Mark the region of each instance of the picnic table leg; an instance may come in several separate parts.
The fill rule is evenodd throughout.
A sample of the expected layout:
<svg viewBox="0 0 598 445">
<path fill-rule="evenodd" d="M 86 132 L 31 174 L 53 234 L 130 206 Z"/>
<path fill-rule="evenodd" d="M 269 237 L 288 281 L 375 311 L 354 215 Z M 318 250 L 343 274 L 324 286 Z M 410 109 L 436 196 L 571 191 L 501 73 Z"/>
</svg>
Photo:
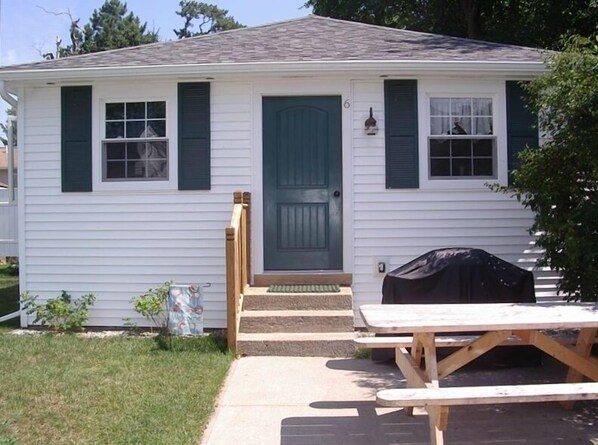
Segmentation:
<svg viewBox="0 0 598 445">
<path fill-rule="evenodd" d="M 423 347 L 417 335 L 415 335 L 413 339 L 411 350 L 411 355 L 416 366 L 419 367 L 421 366 L 422 355 L 422 351 Z M 404 410 L 405 414 L 409 416 L 413 416 L 414 407 L 405 407 Z M 401 352 L 399 347 L 395 352 L 395 358 Z M 409 382 L 407 382 L 407 386 L 410 387 Z"/>
<path fill-rule="evenodd" d="M 428 411 L 429 417 L 430 441 L 432 445 L 444 445 L 443 432 L 447 427 L 448 421 L 448 407 L 444 406 L 430 406 L 425 409 Z M 428 333 L 424 334 L 420 334 L 420 340 L 423 345 L 426 369 L 426 374 L 432 387 L 439 387 L 438 367 L 434 333 Z"/>
<path fill-rule="evenodd" d="M 591 350 L 598 332 L 598 328 L 586 328 L 580 330 L 575 347 L 575 351 L 580 355 L 587 358 L 591 355 Z M 570 367 L 567 375 L 566 382 L 569 383 L 577 383 L 583 381 L 583 375 L 578 371 Z M 573 409 L 575 401 L 564 401 L 559 403 L 566 409 Z"/>
</svg>

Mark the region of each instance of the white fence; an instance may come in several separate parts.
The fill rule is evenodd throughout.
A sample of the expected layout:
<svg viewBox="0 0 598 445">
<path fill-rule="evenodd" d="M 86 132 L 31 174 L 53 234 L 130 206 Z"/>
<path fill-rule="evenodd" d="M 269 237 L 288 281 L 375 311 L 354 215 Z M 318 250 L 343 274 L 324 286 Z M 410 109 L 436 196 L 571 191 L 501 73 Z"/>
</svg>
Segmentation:
<svg viewBox="0 0 598 445">
<path fill-rule="evenodd" d="M 9 203 L 8 189 L 0 189 L 0 257 L 14 256 L 14 257 L 18 256 L 18 231 L 17 208 L 17 203 L 13 202 Z"/>
</svg>

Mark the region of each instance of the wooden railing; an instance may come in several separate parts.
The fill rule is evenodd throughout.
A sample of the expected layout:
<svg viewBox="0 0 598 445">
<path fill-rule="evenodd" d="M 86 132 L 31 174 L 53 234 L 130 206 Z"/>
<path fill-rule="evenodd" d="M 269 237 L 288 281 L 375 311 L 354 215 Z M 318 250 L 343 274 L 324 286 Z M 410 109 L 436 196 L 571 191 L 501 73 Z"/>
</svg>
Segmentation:
<svg viewBox="0 0 598 445">
<path fill-rule="evenodd" d="M 251 194 L 247 192 L 234 192 L 234 205 L 230 225 L 225 228 L 226 240 L 226 262 L 227 316 L 227 332 L 228 348 L 235 354 L 237 349 L 237 337 L 239 326 L 239 322 L 243 301 L 243 295 L 250 283 L 250 261 L 251 255 L 250 248 L 251 244 L 250 235 L 251 231 L 250 218 L 250 210 Z"/>
</svg>

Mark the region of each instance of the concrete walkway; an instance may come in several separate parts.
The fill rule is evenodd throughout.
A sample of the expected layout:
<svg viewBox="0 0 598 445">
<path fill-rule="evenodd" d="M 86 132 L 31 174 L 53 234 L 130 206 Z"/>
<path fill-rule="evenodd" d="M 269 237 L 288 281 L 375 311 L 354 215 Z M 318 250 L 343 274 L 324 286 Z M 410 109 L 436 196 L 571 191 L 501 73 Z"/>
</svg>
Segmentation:
<svg viewBox="0 0 598 445">
<path fill-rule="evenodd" d="M 270 357 L 248 357 L 237 360 L 231 369 L 214 415 L 203 437 L 202 445 L 424 445 L 429 443 L 427 420 L 425 416 L 406 417 L 401 410 L 377 407 L 375 401 L 375 394 L 378 389 L 404 385 L 404 380 L 393 363 L 378 364 L 365 360 L 322 358 Z M 579 444 L 598 445 L 598 404 L 594 402 L 577 403 L 574 410 L 568 412 L 555 403 L 496 405 L 451 408 L 448 431 L 444 434 L 446 443 L 452 445 L 506 444 L 563 445 Z M 446 380 L 446 386 L 466 382 L 470 385 L 533 383 L 563 380 L 565 370 L 555 362 L 546 360 L 542 367 L 516 368 L 505 370 L 463 370 Z"/>
</svg>

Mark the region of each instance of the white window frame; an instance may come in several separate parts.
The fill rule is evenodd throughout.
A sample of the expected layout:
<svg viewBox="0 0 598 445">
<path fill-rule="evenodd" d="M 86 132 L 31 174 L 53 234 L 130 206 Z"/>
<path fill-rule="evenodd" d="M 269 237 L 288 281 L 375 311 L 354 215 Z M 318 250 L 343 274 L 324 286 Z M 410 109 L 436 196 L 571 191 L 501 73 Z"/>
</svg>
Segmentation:
<svg viewBox="0 0 598 445">
<path fill-rule="evenodd" d="M 166 106 L 166 101 L 124 101 L 110 102 L 106 101 L 104 104 L 104 118 L 102 146 L 102 182 L 109 182 L 149 181 L 168 181 L 169 145 L 169 141 L 167 137 L 168 121 L 168 116 Z M 108 144 L 125 143 L 143 143 L 147 144 L 154 142 L 164 142 L 166 145 L 166 175 L 163 177 L 108 178 L 107 173 L 108 164 L 107 149 Z M 165 116 L 155 120 L 164 120 L 165 130 L 165 135 L 162 137 L 158 136 L 152 137 L 127 137 L 126 132 L 127 122 L 140 121 L 140 119 L 127 119 L 126 114 L 126 104 L 131 103 L 144 103 L 144 117 L 143 122 L 147 125 L 148 117 L 147 113 L 148 103 L 155 102 L 164 103 L 165 111 Z M 117 120 L 116 122 L 123 122 L 124 137 L 108 138 L 106 134 L 106 128 L 109 123 L 115 121 L 106 119 L 106 110 L 110 104 L 123 104 L 125 114 L 122 119 Z M 128 166 L 128 161 L 125 154 L 125 159 L 121 160 L 125 163 L 125 171 Z"/>
<path fill-rule="evenodd" d="M 171 191 L 178 190 L 178 141 L 177 122 L 178 117 L 177 102 L 177 83 L 168 81 L 139 82 L 122 81 L 99 83 L 93 87 L 92 129 L 93 145 L 93 192 L 113 192 L 134 191 L 155 193 L 162 191 Z M 104 169 L 103 156 L 103 144 L 105 140 L 106 116 L 106 103 L 138 102 L 154 102 L 157 101 L 166 101 L 166 138 L 168 142 L 168 180 L 152 180 L 143 179 L 131 180 L 103 180 Z"/>
<path fill-rule="evenodd" d="M 507 170 L 506 123 L 506 104 L 505 81 L 500 79 L 480 80 L 472 78 L 425 78 L 418 81 L 418 104 L 419 160 L 419 167 L 420 189 L 440 190 L 461 189 L 486 189 L 486 183 L 498 183 L 506 186 L 508 180 Z M 430 99 L 437 97 L 483 97 L 492 99 L 493 112 L 494 162 L 494 177 L 430 177 L 429 139 L 431 135 Z"/>
<path fill-rule="evenodd" d="M 495 118 L 494 109 L 494 98 L 482 95 L 472 95 L 468 96 L 462 95 L 449 95 L 444 94 L 440 95 L 430 95 L 428 98 L 428 128 L 427 135 L 428 135 L 427 146 L 428 179 L 433 181 L 440 180 L 464 180 L 479 179 L 492 180 L 497 178 L 497 166 L 496 159 L 497 155 L 496 144 L 496 133 L 494 129 L 494 122 Z M 468 140 L 470 141 L 483 139 L 492 141 L 492 175 L 473 175 L 473 167 L 471 175 L 432 176 L 432 163 L 433 157 L 431 153 L 431 140 Z M 434 99 L 487 99 L 491 100 L 492 106 L 492 115 L 482 117 L 490 117 L 492 121 L 492 134 L 432 134 L 432 118 L 437 116 L 431 116 L 431 101 Z M 473 161 L 475 158 L 473 155 L 469 158 L 463 158 Z M 471 118 L 475 117 L 472 110 Z M 452 156 L 446 159 L 453 160 Z M 445 117 L 452 117 L 449 110 L 449 116 Z"/>
</svg>

